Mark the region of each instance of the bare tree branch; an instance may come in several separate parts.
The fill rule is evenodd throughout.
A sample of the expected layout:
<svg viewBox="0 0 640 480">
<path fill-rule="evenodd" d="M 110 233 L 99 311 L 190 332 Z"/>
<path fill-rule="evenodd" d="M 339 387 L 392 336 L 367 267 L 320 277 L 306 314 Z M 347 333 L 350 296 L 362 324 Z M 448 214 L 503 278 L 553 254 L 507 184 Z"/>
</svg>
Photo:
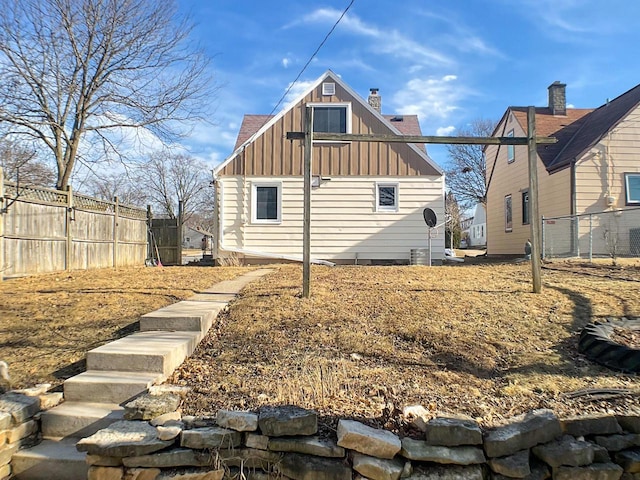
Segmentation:
<svg viewBox="0 0 640 480">
<path fill-rule="evenodd" d="M 6 0 L 0 10 L 0 125 L 8 130 L 37 139 L 52 153 L 57 165 L 57 188 L 67 188 L 85 136 L 95 136 L 106 144 L 104 150 L 116 150 L 108 131 L 146 128 L 164 142 L 174 141 L 186 132 L 180 126 L 191 120 L 204 118 L 206 103 L 212 92 L 212 85 L 207 73 L 208 61 L 201 51 L 188 39 L 192 26 L 189 20 L 178 15 L 176 0 Z"/>
<path fill-rule="evenodd" d="M 447 187 L 454 194 L 457 201 L 464 208 L 469 208 L 480 202 L 486 206 L 486 175 L 485 160 L 482 150 L 482 145 L 471 145 L 461 144 L 459 145 L 448 145 L 449 160 L 446 170 Z M 485 119 L 476 119 L 471 123 L 469 128 L 458 130 L 458 136 L 477 136 L 490 137 L 497 122 Z"/>
</svg>

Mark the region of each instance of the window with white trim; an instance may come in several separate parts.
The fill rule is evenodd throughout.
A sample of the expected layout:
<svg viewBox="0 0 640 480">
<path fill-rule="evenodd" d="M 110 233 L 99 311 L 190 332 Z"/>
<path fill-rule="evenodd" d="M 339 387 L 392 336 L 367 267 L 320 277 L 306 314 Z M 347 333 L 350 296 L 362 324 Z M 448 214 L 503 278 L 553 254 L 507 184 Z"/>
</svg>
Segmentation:
<svg viewBox="0 0 640 480">
<path fill-rule="evenodd" d="M 513 145 L 507 145 L 507 163 L 511 163 L 515 161 L 515 146 Z M 507 133 L 507 137 L 514 137 L 514 130 L 512 129 Z"/>
<path fill-rule="evenodd" d="M 398 183 L 376 183 L 376 210 L 384 212 L 394 212 L 398 211 Z"/>
<path fill-rule="evenodd" d="M 281 223 L 281 196 L 282 186 L 280 182 L 261 182 L 261 183 L 252 183 L 252 223 L 260 223 L 277 224 Z"/>
<path fill-rule="evenodd" d="M 307 104 L 313 107 L 313 132 L 320 133 L 351 133 L 351 103 L 327 103 L 313 104 Z"/>
<path fill-rule="evenodd" d="M 640 205 L 640 173 L 624 173 L 625 183 L 625 191 L 626 205 Z"/>
<path fill-rule="evenodd" d="M 504 199 L 504 205 L 505 227 L 505 232 L 512 232 L 512 195 L 506 195 Z"/>
</svg>

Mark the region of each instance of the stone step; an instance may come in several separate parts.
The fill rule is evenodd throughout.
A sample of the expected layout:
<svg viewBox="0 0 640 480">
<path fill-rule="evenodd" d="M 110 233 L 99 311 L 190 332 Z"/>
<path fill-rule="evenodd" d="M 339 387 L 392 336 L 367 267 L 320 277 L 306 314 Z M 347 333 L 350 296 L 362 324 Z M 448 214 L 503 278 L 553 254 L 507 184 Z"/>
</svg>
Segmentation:
<svg viewBox="0 0 640 480">
<path fill-rule="evenodd" d="M 76 451 L 76 439 L 66 439 L 60 441 L 44 440 L 36 446 L 28 449 L 20 450 L 13 455 L 11 463 L 13 479 L 20 480 L 87 480 L 89 467 L 86 462 L 86 453 Z"/>
<path fill-rule="evenodd" d="M 157 373 L 168 376 L 192 353 L 203 336 L 202 332 L 185 332 L 147 331 L 133 334 L 101 346 L 87 353 L 86 362 L 88 370 L 108 371 L 145 372 Z"/>
<path fill-rule="evenodd" d="M 75 402 L 68 401 L 41 414 L 41 427 L 43 437 L 55 439 L 66 437 L 81 438 L 89 436 L 99 430 L 108 426 L 112 423 L 123 418 L 124 410 L 121 406 L 114 404 Z"/>
<path fill-rule="evenodd" d="M 88 402 L 122 404 L 144 392 L 153 384 L 163 381 L 165 377 L 160 373 L 138 372 L 104 371 L 89 370 L 64 381 L 64 399 L 69 402 Z"/>
<path fill-rule="evenodd" d="M 208 331 L 219 312 L 227 306 L 228 302 L 223 297 L 218 300 L 210 299 L 212 300 L 194 301 L 190 300 L 177 303 L 146 314 L 140 317 L 140 330 L 143 331 L 193 331 L 205 333 Z"/>
</svg>

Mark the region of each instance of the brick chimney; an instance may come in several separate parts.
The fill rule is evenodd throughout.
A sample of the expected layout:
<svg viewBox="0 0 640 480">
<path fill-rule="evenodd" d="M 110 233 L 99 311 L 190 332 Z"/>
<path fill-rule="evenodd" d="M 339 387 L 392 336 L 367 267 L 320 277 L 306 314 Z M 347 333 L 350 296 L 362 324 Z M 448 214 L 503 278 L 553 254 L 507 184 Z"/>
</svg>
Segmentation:
<svg viewBox="0 0 640 480">
<path fill-rule="evenodd" d="M 368 98 L 368 102 L 373 109 L 377 110 L 380 114 L 381 112 L 381 97 L 378 93 L 379 89 L 377 88 L 370 88 L 370 94 Z"/>
<path fill-rule="evenodd" d="M 549 97 L 548 107 L 551 111 L 553 115 L 566 115 L 566 85 L 558 81 L 555 81 L 548 87 Z"/>
</svg>

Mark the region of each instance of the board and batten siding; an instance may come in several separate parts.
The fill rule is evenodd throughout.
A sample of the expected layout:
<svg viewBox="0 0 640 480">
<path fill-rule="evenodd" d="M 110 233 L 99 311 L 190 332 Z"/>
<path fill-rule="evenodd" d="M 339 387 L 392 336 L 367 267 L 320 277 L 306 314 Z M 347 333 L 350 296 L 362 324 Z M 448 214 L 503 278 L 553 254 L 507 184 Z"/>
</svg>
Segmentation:
<svg viewBox="0 0 640 480">
<path fill-rule="evenodd" d="M 576 174 L 577 214 L 600 212 L 611 208 L 624 208 L 626 203 L 625 196 L 624 173 L 640 173 L 640 107 L 634 110 L 622 121 L 606 135 L 576 163 Z M 609 203 L 607 199 L 609 196 L 613 197 L 613 203 Z"/>
<path fill-rule="evenodd" d="M 304 132 L 304 111 L 306 103 L 347 103 L 351 105 L 351 134 L 387 134 L 392 133 L 387 122 L 380 119 L 337 83 L 334 96 L 323 96 L 321 84 L 296 105 L 288 111 L 271 126 L 244 147 L 219 173 L 220 177 L 237 175 L 258 176 L 301 176 L 303 172 L 303 141 L 290 141 L 286 139 L 287 132 Z M 322 176 L 432 176 L 440 174 L 408 145 L 400 143 L 357 142 L 315 142 L 313 149 L 313 173 Z"/>
<path fill-rule="evenodd" d="M 364 176 L 334 177 L 313 189 L 311 196 L 311 255 L 318 259 L 350 261 L 370 259 L 375 260 L 409 260 L 411 249 L 428 247 L 427 230 L 422 213 L 425 207 L 433 208 L 439 219 L 444 219 L 443 204 L 443 177 L 370 177 Z M 302 255 L 303 183 L 302 177 L 248 177 L 234 176 L 221 179 L 221 248 L 243 249 L 282 255 Z M 251 223 L 251 198 L 253 182 L 282 182 L 282 199 L 281 224 Z M 398 183 L 398 212 L 376 212 L 376 193 L 377 183 Z M 433 259 L 442 259 L 444 249 L 444 228 L 440 227 L 438 238 L 432 238 Z"/>
<path fill-rule="evenodd" d="M 515 160 L 509 164 L 507 160 L 508 146 L 488 145 L 485 151 L 489 176 L 494 168 L 487 197 L 487 255 L 524 255 L 524 245 L 530 237 L 530 224 L 523 224 L 522 219 L 523 208 L 522 193 L 529 190 L 528 157 L 527 146 L 515 146 Z M 571 179 L 569 167 L 549 175 L 539 156 L 537 162 L 539 194 L 538 201 L 540 215 L 545 217 L 567 215 L 571 212 Z M 506 118 L 507 124 L 505 129 L 502 123 L 496 128 L 497 132 L 514 130 L 514 137 L 524 137 L 527 133 L 510 113 Z M 512 228 L 510 232 L 505 231 L 505 198 L 508 194 L 512 197 Z"/>
</svg>

